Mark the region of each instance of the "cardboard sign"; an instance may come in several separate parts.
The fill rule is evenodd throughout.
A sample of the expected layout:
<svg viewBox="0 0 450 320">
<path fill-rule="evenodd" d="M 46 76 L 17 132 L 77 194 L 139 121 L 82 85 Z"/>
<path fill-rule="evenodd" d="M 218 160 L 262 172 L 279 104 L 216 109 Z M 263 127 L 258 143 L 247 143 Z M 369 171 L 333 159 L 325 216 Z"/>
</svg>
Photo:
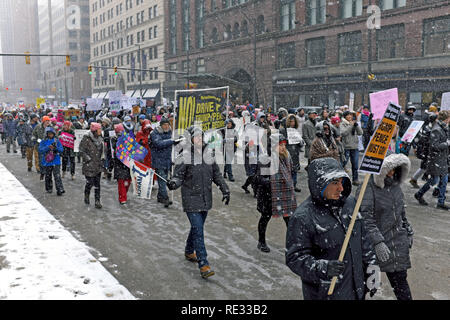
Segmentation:
<svg viewBox="0 0 450 320">
<path fill-rule="evenodd" d="M 287 128 L 288 142 L 290 144 L 299 144 L 303 142 L 302 137 L 300 133 L 297 129 L 293 128 Z"/>
<path fill-rule="evenodd" d="M 74 152 L 79 152 L 79 146 L 84 135 L 87 134 L 88 134 L 89 130 L 74 130 L 75 135 L 74 148 Z"/>
<path fill-rule="evenodd" d="M 441 105 L 441 110 L 450 110 L 450 92 L 446 92 L 442 94 Z"/>
<path fill-rule="evenodd" d="M 133 189 L 133 194 L 139 198 L 144 199 L 151 199 L 151 195 L 153 184 L 154 170 L 137 161 L 130 159 L 130 174 L 132 179 Z"/>
<path fill-rule="evenodd" d="M 133 115 L 138 115 L 140 112 L 140 107 L 138 106 L 134 106 L 133 105 L 132 110 Z"/>
<path fill-rule="evenodd" d="M 61 132 L 59 138 L 60 141 L 63 146 L 72 149 L 74 149 L 74 135 L 72 135 L 66 132 Z"/>
<path fill-rule="evenodd" d="M 401 112 L 401 106 L 389 102 L 389 104 L 382 119 L 371 139 L 366 149 L 360 165 L 359 171 L 374 174 L 379 174 L 386 154 L 387 152 Z"/>
<path fill-rule="evenodd" d="M 78 109 L 71 109 L 67 110 L 64 110 L 64 115 L 66 119 L 71 119 L 73 115 L 78 117 L 81 115 L 81 111 Z"/>
<path fill-rule="evenodd" d="M 386 109 L 390 102 L 394 103 L 394 104 L 398 105 L 398 91 L 396 87 L 392 89 L 386 90 L 373 93 L 370 94 L 370 100 L 371 112 L 374 114 L 373 119 L 382 119 Z"/>
<path fill-rule="evenodd" d="M 409 143 L 411 143 L 414 139 L 422 127 L 424 123 L 424 121 L 413 121 L 410 125 L 405 133 L 401 139 L 401 141 Z"/>
</svg>

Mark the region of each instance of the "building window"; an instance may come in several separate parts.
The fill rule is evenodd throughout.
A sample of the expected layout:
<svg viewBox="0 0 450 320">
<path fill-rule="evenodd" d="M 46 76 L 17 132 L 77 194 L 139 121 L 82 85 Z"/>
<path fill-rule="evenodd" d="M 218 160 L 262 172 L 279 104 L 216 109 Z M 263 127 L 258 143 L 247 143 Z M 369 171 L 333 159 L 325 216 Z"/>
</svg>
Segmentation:
<svg viewBox="0 0 450 320">
<path fill-rule="evenodd" d="M 281 31 L 285 31 L 290 30 L 295 28 L 295 0 L 281 0 L 281 6 L 280 11 L 281 15 L 280 20 L 280 27 Z"/>
<path fill-rule="evenodd" d="M 449 54 L 450 52 L 450 16 L 445 16 L 447 17 L 431 20 L 425 20 L 423 27 L 424 28 L 423 37 L 424 55 Z"/>
<path fill-rule="evenodd" d="M 177 26 L 176 5 L 177 1 L 175 0 L 170 0 L 169 5 L 169 27 L 170 25 L 169 32 L 169 39 L 170 53 L 172 54 L 176 54 L 177 50 L 177 36 L 176 32 Z M 151 37 L 150 34 L 149 37 Z"/>
<path fill-rule="evenodd" d="M 215 26 L 212 30 L 211 35 L 211 41 L 212 43 L 216 43 L 220 41 L 219 40 L 218 31 L 216 27 Z"/>
<path fill-rule="evenodd" d="M 294 68 L 295 66 L 295 46 L 294 42 L 289 42 L 291 43 L 280 44 L 278 47 L 278 68 L 281 69 L 290 68 Z"/>
<path fill-rule="evenodd" d="M 403 7 L 406 6 L 406 0 L 380 0 L 380 6 L 382 10 L 386 10 Z"/>
<path fill-rule="evenodd" d="M 197 73 L 205 73 L 206 71 L 205 61 L 204 58 L 198 58 L 197 60 L 196 67 L 197 69 Z"/>
<path fill-rule="evenodd" d="M 190 65 L 189 66 L 187 60 L 183 60 L 185 61 L 182 61 L 182 72 L 189 72 L 190 74 L 191 70 Z"/>
<path fill-rule="evenodd" d="M 182 26 L 183 34 L 182 38 L 183 42 L 183 50 L 187 52 L 190 48 L 190 1 L 188 0 L 183 0 L 182 3 Z"/>
<path fill-rule="evenodd" d="M 244 37 L 248 36 L 248 24 L 247 20 L 244 20 L 241 25 L 241 36 Z"/>
<path fill-rule="evenodd" d="M 362 38 L 362 34 L 358 31 L 359 32 L 355 32 L 340 34 L 338 38 L 339 39 L 338 43 L 339 47 L 339 63 L 343 63 L 361 61 Z"/>
<path fill-rule="evenodd" d="M 265 26 L 264 17 L 265 16 L 261 15 L 257 17 L 256 28 L 257 34 L 261 34 L 265 32 Z"/>
<path fill-rule="evenodd" d="M 232 32 L 233 39 L 238 39 L 240 36 L 240 28 L 239 23 L 236 22 L 234 25 L 233 30 L 233 34 Z"/>
<path fill-rule="evenodd" d="M 177 63 L 172 63 L 170 64 L 169 65 L 169 71 L 173 71 L 176 72 L 177 70 Z M 177 74 L 173 73 L 170 73 L 169 76 L 169 80 L 172 81 L 176 81 L 177 79 Z"/>
<path fill-rule="evenodd" d="M 307 65 L 309 66 L 320 65 L 324 65 L 325 63 L 325 39 L 326 38 L 322 37 L 320 38 L 310 39 L 306 40 Z"/>
<path fill-rule="evenodd" d="M 204 26 L 202 25 L 197 28 L 197 48 L 203 48 L 204 46 Z"/>
<path fill-rule="evenodd" d="M 307 0 L 307 24 L 310 25 L 325 23 L 326 19 L 326 1 L 324 0 Z"/>
<path fill-rule="evenodd" d="M 396 25 L 383 27 L 379 30 L 377 30 L 377 42 L 377 59 L 380 60 L 386 59 L 399 58 L 404 56 L 404 46 L 405 42 L 404 33 L 404 25 L 402 24 L 400 25 Z"/>
<path fill-rule="evenodd" d="M 226 41 L 231 40 L 232 36 L 232 33 L 231 26 L 229 23 L 227 26 L 226 24 L 226 28 L 224 34 L 224 40 Z"/>
<path fill-rule="evenodd" d="M 341 0 L 340 10 L 340 14 L 341 18 L 345 19 L 346 18 L 354 17 L 362 15 L 362 12 L 363 0 Z"/>
</svg>

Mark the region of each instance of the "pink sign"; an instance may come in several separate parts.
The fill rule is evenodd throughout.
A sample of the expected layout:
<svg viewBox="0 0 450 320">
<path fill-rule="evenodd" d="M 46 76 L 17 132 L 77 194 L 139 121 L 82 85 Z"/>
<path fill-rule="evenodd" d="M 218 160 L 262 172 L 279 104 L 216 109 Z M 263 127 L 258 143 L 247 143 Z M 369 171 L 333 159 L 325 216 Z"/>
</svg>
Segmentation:
<svg viewBox="0 0 450 320">
<path fill-rule="evenodd" d="M 59 138 L 59 139 L 61 143 L 64 147 L 67 147 L 71 149 L 74 149 L 74 135 L 72 135 L 66 132 L 61 132 Z"/>
<path fill-rule="evenodd" d="M 373 119 L 379 119 L 383 118 L 383 116 L 390 102 L 398 104 L 398 91 L 397 87 L 392 89 L 386 90 L 373 93 L 370 94 L 370 101 L 371 111 L 374 115 Z"/>
<path fill-rule="evenodd" d="M 62 110 L 58 110 L 57 115 L 57 124 L 61 126 L 62 126 L 62 125 L 64 121 L 64 111 Z"/>
</svg>

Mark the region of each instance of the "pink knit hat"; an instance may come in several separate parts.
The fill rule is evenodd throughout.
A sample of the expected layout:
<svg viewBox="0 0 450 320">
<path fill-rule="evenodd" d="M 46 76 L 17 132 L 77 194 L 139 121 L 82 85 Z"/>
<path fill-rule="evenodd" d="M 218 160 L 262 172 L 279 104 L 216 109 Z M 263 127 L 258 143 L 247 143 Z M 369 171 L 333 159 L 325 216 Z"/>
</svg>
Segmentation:
<svg viewBox="0 0 450 320">
<path fill-rule="evenodd" d="M 93 131 L 97 131 L 97 130 L 102 128 L 101 124 L 94 122 L 92 122 L 90 126 L 90 130 Z"/>
<path fill-rule="evenodd" d="M 331 118 L 331 122 L 333 125 L 342 121 L 341 120 L 339 117 L 339 116 L 334 116 Z"/>
<path fill-rule="evenodd" d="M 124 128 L 122 124 L 121 123 L 119 124 L 114 125 L 114 129 L 116 134 L 117 134 L 124 131 Z"/>
</svg>

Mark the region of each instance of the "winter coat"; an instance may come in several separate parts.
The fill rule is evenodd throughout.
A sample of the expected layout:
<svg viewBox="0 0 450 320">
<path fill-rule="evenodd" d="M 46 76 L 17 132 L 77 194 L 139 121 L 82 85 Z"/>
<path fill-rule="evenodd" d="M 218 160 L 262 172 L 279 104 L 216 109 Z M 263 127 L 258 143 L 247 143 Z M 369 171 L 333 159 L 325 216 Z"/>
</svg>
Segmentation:
<svg viewBox="0 0 450 320">
<path fill-rule="evenodd" d="M 33 147 L 34 143 L 32 139 L 32 134 L 33 130 L 30 124 L 26 123 L 23 124 L 18 126 L 16 130 L 17 140 L 19 145 L 29 147 Z"/>
<path fill-rule="evenodd" d="M 143 131 L 142 129 L 137 133 L 136 137 L 136 141 L 145 148 L 148 152 L 143 162 L 146 166 L 151 167 L 152 163 L 152 161 L 151 152 L 149 144 L 149 136 L 152 130 L 151 128 L 149 129 L 145 129 L 145 127 Z"/>
<path fill-rule="evenodd" d="M 75 154 L 74 149 L 69 148 L 64 146 L 63 156 L 66 157 L 75 157 Z M 65 132 L 74 136 L 74 140 L 75 139 L 75 135 L 74 130 L 70 129 L 67 130 L 63 129 L 62 129 L 59 134 L 60 136 L 62 132 Z"/>
<path fill-rule="evenodd" d="M 45 139 L 45 129 L 42 123 L 39 123 L 34 129 L 32 135 L 32 139 L 37 143 L 38 140 L 42 140 Z"/>
<path fill-rule="evenodd" d="M 201 164 L 194 164 L 194 150 L 191 151 L 191 163 L 180 163 L 183 161 L 181 156 L 179 163 L 178 160 L 174 170 L 174 176 L 172 179 L 176 184 L 176 188 L 181 187 L 181 191 L 183 210 L 186 212 L 196 212 L 207 211 L 212 208 L 212 182 L 214 182 L 220 189 L 223 194 L 229 194 L 229 189 L 221 173 L 217 163 L 207 164 L 203 159 Z"/>
<path fill-rule="evenodd" d="M 316 132 L 315 123 L 314 123 L 308 118 L 305 122 L 302 129 L 302 137 L 305 143 L 305 158 L 309 158 L 310 148 L 312 143 L 316 136 Z"/>
<path fill-rule="evenodd" d="M 329 128 L 330 126 L 330 134 L 328 138 L 325 135 L 323 128 L 323 121 L 321 121 L 316 127 L 317 132 L 310 149 L 310 161 L 314 160 L 318 158 L 323 158 L 330 157 L 340 161 L 340 155 L 337 144 L 333 136 L 333 130 L 330 124 L 328 123 Z"/>
<path fill-rule="evenodd" d="M 308 182 L 311 195 L 299 206 L 289 221 L 286 240 L 286 265 L 295 273 L 301 277 L 304 300 L 321 300 L 330 299 L 335 300 L 354 299 L 359 300 L 363 299 L 365 292 L 366 267 L 375 260 L 370 242 L 365 238 L 366 234 L 364 222 L 360 216 L 356 219 L 348 247 L 344 256 L 345 270 L 338 279 L 332 296 L 327 294 L 332 278 L 327 276 L 328 261 L 338 259 L 356 202 L 355 198 L 351 195 L 351 183 L 349 177 L 341 166 L 334 158 L 321 158 L 311 162 L 309 166 Z M 325 200 L 322 195 L 323 191 L 330 182 L 337 178 L 343 178 L 343 185 L 344 189 L 339 200 Z"/>
<path fill-rule="evenodd" d="M 172 131 L 164 132 L 160 125 L 152 131 L 151 136 L 152 145 L 151 143 L 152 164 L 152 168 L 157 169 L 170 169 L 172 162 L 172 147 L 174 143 L 172 139 Z"/>
<path fill-rule="evenodd" d="M 342 140 L 343 145 L 345 150 L 354 150 L 354 149 L 358 150 L 359 140 L 358 141 L 358 136 L 362 136 L 363 132 L 362 128 L 359 125 L 355 127 L 349 122 L 345 119 L 343 117 L 342 122 L 340 128 Z M 353 129 L 356 128 L 355 130 Z"/>
<path fill-rule="evenodd" d="M 125 165 L 116 157 L 117 141 L 120 136 L 119 137 L 115 137 L 111 138 L 111 142 L 113 147 L 114 153 L 113 158 L 114 178 L 114 179 L 119 180 L 126 180 L 131 179 L 130 169 Z"/>
<path fill-rule="evenodd" d="M 14 120 L 8 120 L 4 121 L 4 132 L 6 137 L 13 137 L 13 139 L 16 135 L 16 130 L 18 125 L 18 121 Z"/>
<path fill-rule="evenodd" d="M 399 124 L 398 122 L 399 128 L 399 137 L 403 137 L 410 125 L 414 120 L 414 114 L 411 115 L 407 113 L 400 115 Z"/>
<path fill-rule="evenodd" d="M 79 150 L 82 155 L 83 159 L 82 174 L 88 177 L 94 177 L 103 171 L 102 154 L 103 156 L 103 138 L 100 136 L 96 138 L 91 130 L 90 132 L 84 135 L 80 143 Z"/>
<path fill-rule="evenodd" d="M 444 175 L 448 173 L 448 166 L 449 146 L 447 140 L 449 139 L 448 134 L 448 126 L 440 120 L 436 121 L 431 130 L 430 137 L 430 144 L 429 146 L 430 152 L 428 157 L 427 172 L 429 175 L 436 176 Z"/>
<path fill-rule="evenodd" d="M 289 151 L 292 161 L 294 165 L 294 170 L 298 171 L 300 168 L 300 152 L 302 145 L 301 143 L 297 144 L 290 144 L 288 140 L 287 146 L 286 146 L 288 151 Z M 296 116 L 292 114 L 290 114 L 286 119 L 286 123 L 290 124 L 291 119 L 294 119 L 296 124 L 295 125 L 294 129 L 298 129 L 300 125 L 298 120 Z M 287 138 L 288 137 L 287 130 L 286 128 L 280 128 L 280 133 L 286 137 Z"/>
<path fill-rule="evenodd" d="M 277 217 L 281 216 L 288 217 L 292 215 L 295 210 L 297 206 L 292 175 L 294 168 L 291 157 L 290 158 L 289 154 L 287 158 L 279 157 L 279 166 L 278 171 L 274 174 L 270 176 L 271 197 L 272 203 L 272 216 Z"/>
<path fill-rule="evenodd" d="M 386 272 L 390 272 L 403 271 L 411 268 L 411 264 L 409 254 L 409 245 L 408 236 L 413 234 L 412 229 L 406 217 L 405 209 L 404 196 L 401 188 L 401 184 L 408 179 L 410 167 L 410 161 L 404 154 L 392 154 L 385 158 L 379 175 L 373 175 L 369 181 L 362 202 L 360 209 L 367 231 L 367 236 L 372 245 L 374 246 L 381 242 L 385 243 L 391 252 L 389 260 L 383 263 L 378 261 L 381 271 Z M 386 178 L 387 173 L 391 170 L 397 168 L 393 178 Z M 356 196 L 358 196 L 361 190 L 360 185 Z"/>
<path fill-rule="evenodd" d="M 232 124 L 231 128 L 230 129 L 226 128 L 221 129 L 220 132 L 221 135 L 223 140 L 223 149 L 222 151 L 225 158 L 224 158 L 226 161 L 226 155 L 229 154 L 230 156 L 233 155 L 232 159 L 237 149 L 238 135 L 237 131 L 235 130 L 236 126 L 233 120 L 229 119 L 229 120 Z"/>
<path fill-rule="evenodd" d="M 50 166 L 61 165 L 61 160 L 60 155 L 61 155 L 63 151 L 63 147 L 59 140 L 55 137 L 52 139 L 46 138 L 40 142 L 39 147 L 39 151 L 43 156 L 41 157 L 41 161 L 40 165 L 45 167 Z M 53 151 L 55 155 L 54 160 L 50 162 L 47 162 L 45 158 L 46 158 L 47 153 L 51 151 L 50 146 L 51 144 L 56 145 L 56 147 Z"/>
</svg>

